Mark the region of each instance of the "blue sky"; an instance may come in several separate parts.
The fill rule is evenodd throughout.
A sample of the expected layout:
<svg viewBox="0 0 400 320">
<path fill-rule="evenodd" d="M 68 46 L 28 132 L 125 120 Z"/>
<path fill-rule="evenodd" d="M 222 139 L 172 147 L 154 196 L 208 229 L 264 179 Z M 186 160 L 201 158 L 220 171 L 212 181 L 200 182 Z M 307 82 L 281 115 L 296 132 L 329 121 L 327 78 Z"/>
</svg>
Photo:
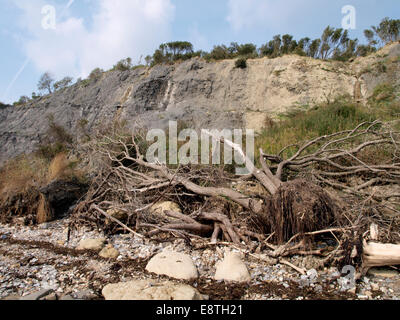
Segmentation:
<svg viewBox="0 0 400 320">
<path fill-rule="evenodd" d="M 130 56 L 136 64 L 140 61 L 140 57 L 153 53 L 160 43 L 175 40 L 186 40 L 192 42 L 196 49 L 210 50 L 216 44 L 229 44 L 230 42 L 264 44 L 276 34 L 292 33 L 297 39 L 306 36 L 313 38 L 319 37 L 326 26 L 341 27 L 343 17 L 342 10 L 343 6 L 350 5 L 356 9 L 356 29 L 350 31 L 351 36 L 364 41 L 363 30 L 373 25 L 377 25 L 383 17 L 400 18 L 400 0 L 204 0 L 200 1 L 184 0 L 0 0 L 0 40 L 1 44 L 0 75 L 0 102 L 13 103 L 22 95 L 30 95 L 36 88 L 39 76 L 49 70 L 57 80 L 67 76 L 85 78 L 96 66 L 108 70 L 116 61 Z M 42 14 L 43 7 L 51 5 L 55 10 L 55 29 L 43 28 L 44 19 L 48 24 L 48 14 Z"/>
</svg>

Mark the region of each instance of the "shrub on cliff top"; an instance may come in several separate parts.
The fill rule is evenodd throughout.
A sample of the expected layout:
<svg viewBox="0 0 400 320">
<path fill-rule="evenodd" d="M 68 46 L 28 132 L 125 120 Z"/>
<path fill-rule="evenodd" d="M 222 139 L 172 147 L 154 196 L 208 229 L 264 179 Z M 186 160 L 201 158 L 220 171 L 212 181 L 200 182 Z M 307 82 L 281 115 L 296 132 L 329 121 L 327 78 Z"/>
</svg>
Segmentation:
<svg viewBox="0 0 400 320">
<path fill-rule="evenodd" d="M 235 65 L 236 68 L 244 69 L 247 68 L 247 59 L 245 58 L 240 58 L 236 60 Z"/>
</svg>

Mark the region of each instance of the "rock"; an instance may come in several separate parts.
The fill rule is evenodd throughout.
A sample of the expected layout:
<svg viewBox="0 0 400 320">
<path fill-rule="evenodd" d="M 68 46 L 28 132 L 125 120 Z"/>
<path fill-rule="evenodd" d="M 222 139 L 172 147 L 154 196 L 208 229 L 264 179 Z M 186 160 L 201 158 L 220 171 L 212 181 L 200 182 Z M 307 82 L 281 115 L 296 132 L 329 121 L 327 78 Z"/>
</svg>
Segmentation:
<svg viewBox="0 0 400 320">
<path fill-rule="evenodd" d="M 79 243 L 77 247 L 78 250 L 90 250 L 99 251 L 103 248 L 105 243 L 105 239 L 103 238 L 99 238 L 97 239 L 82 239 Z"/>
<path fill-rule="evenodd" d="M 146 267 L 146 271 L 160 275 L 166 275 L 173 278 L 187 280 L 194 279 L 198 277 L 198 273 L 196 268 L 190 256 L 185 254 L 172 251 L 168 250 L 164 250 L 163 252 L 156 255 L 149 261 Z"/>
<path fill-rule="evenodd" d="M 371 268 L 370 270 L 369 268 L 368 274 L 375 277 L 392 278 L 393 278 L 399 275 L 399 273 L 395 270 L 386 269 L 376 268 Z"/>
<path fill-rule="evenodd" d="M 111 245 L 109 245 L 105 247 L 100 251 L 99 256 L 104 257 L 102 258 L 113 259 L 117 259 L 120 254 L 120 252 Z"/>
<path fill-rule="evenodd" d="M 57 299 L 57 295 L 54 293 L 52 293 L 40 299 L 41 300 L 52 301 L 56 301 Z"/>
<path fill-rule="evenodd" d="M 182 284 L 175 284 L 169 281 L 161 283 L 156 282 L 152 280 L 135 280 L 133 281 L 106 285 L 101 292 L 106 300 L 173 300 L 203 300 L 203 297 L 197 290 L 190 286 Z"/>
<path fill-rule="evenodd" d="M 70 295 L 65 295 L 59 299 L 62 301 L 71 301 L 76 300 Z"/>
<path fill-rule="evenodd" d="M 371 283 L 371 287 L 372 291 L 379 291 L 380 289 L 379 285 L 375 283 Z"/>
<path fill-rule="evenodd" d="M 357 291 L 357 289 L 358 288 L 354 287 L 346 291 L 349 292 L 347 293 L 354 294 L 355 295 Z"/>
<path fill-rule="evenodd" d="M 365 295 L 370 299 L 372 298 L 372 292 L 370 291 L 365 291 Z"/>
<path fill-rule="evenodd" d="M 240 282 L 246 282 L 251 280 L 251 277 L 247 268 L 245 264 L 241 260 L 240 254 L 231 252 L 232 253 L 226 253 L 224 260 L 218 263 L 217 263 L 216 267 L 215 280 L 222 280 Z"/>
<path fill-rule="evenodd" d="M 128 216 L 129 215 L 125 212 L 116 208 L 111 209 L 107 210 L 107 214 L 108 214 L 112 217 L 120 221 L 125 220 Z M 112 223 L 111 219 L 107 218 L 105 221 L 107 225 L 108 224 Z"/>
<path fill-rule="evenodd" d="M 168 219 L 169 220 L 176 220 L 175 218 L 169 217 L 165 215 L 164 211 L 171 211 L 179 213 L 183 213 L 182 212 L 178 204 L 175 203 L 170 201 L 166 201 L 164 202 L 159 202 L 155 204 L 150 208 L 150 212 L 156 215 L 158 215 Z"/>
<path fill-rule="evenodd" d="M 84 290 L 82 291 L 81 291 L 74 293 L 74 297 L 79 300 L 91 300 L 97 298 L 97 296 L 90 290 Z"/>
<path fill-rule="evenodd" d="M 19 300 L 38 300 L 42 298 L 47 296 L 53 292 L 53 290 L 51 289 L 43 289 L 39 291 L 28 295 L 26 296 L 21 297 Z"/>
</svg>

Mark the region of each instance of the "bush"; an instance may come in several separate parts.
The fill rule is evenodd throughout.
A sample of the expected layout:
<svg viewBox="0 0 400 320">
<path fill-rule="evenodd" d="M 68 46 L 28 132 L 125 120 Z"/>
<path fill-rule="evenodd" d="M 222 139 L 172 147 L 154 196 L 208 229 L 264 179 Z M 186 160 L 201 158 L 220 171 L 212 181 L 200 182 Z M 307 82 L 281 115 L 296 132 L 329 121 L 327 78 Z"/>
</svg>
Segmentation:
<svg viewBox="0 0 400 320">
<path fill-rule="evenodd" d="M 67 152 L 73 144 L 74 140 L 71 134 L 69 134 L 65 128 L 55 123 L 53 115 L 48 115 L 48 128 L 45 139 L 42 143 L 37 146 L 36 154 L 40 157 L 49 161 L 55 157 L 58 154 Z"/>
<path fill-rule="evenodd" d="M 284 147 L 320 136 L 321 136 L 344 130 L 353 129 L 359 124 L 365 121 L 373 121 L 377 119 L 377 115 L 373 112 L 369 111 L 362 107 L 355 104 L 348 97 L 339 97 L 332 103 L 318 105 L 306 111 L 302 110 L 293 111 L 287 114 L 281 115 L 282 120 L 267 128 L 256 140 L 256 151 L 261 147 L 266 152 L 272 154 L 278 154 Z M 291 156 L 296 148 L 289 148 L 284 156 Z"/>
<path fill-rule="evenodd" d="M 104 71 L 102 70 L 103 69 L 97 68 L 95 69 L 90 73 L 89 78 L 90 80 L 95 81 L 96 81 L 96 82 L 100 80 L 102 76 Z"/>
<path fill-rule="evenodd" d="M 69 86 L 72 82 L 73 78 L 69 77 L 64 77 L 63 79 L 54 83 L 54 90 L 60 90 L 65 88 Z"/>
<path fill-rule="evenodd" d="M 132 67 L 132 62 L 131 58 L 128 57 L 128 58 L 121 60 L 115 65 L 114 66 L 112 70 L 122 71 L 126 71 L 131 69 Z"/>
<path fill-rule="evenodd" d="M 24 105 L 30 101 L 30 99 L 26 96 L 21 96 L 19 100 L 12 105 L 17 106 L 19 106 Z"/>
<path fill-rule="evenodd" d="M 373 94 L 370 99 L 370 102 L 379 104 L 391 102 L 395 99 L 396 95 L 395 94 L 395 89 L 393 85 L 389 83 L 382 83 L 384 84 L 379 84 L 374 90 Z"/>
<path fill-rule="evenodd" d="M 236 68 L 244 69 L 247 68 L 247 59 L 245 58 L 240 58 L 236 60 L 235 65 Z"/>
</svg>

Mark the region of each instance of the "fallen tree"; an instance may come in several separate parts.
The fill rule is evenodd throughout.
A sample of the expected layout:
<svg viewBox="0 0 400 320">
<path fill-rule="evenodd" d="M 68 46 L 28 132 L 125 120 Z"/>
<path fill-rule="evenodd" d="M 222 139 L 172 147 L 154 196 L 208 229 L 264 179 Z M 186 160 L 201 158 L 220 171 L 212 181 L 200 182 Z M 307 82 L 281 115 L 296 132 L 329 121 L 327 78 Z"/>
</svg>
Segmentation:
<svg viewBox="0 0 400 320">
<path fill-rule="evenodd" d="M 284 149 L 277 155 L 269 155 L 260 150 L 259 169 L 248 159 L 240 147 L 232 142 L 209 134 L 214 139 L 231 146 L 243 159 L 250 174 L 246 179 L 254 179 L 267 191 L 264 195 L 248 195 L 232 188 L 232 181 L 243 181 L 243 178 L 235 178 L 219 168 L 212 167 L 180 166 L 175 169 L 159 163 L 149 163 L 144 157 L 143 143 L 144 137 L 138 134 L 130 136 L 116 133 L 96 141 L 91 146 L 97 155 L 102 157 L 102 167 L 85 198 L 75 209 L 74 223 L 94 224 L 110 233 L 120 230 L 152 236 L 163 234 L 171 234 L 188 240 L 192 237 L 210 238 L 212 244 L 221 239 L 238 245 L 245 244 L 250 245 L 253 239 L 260 244 L 258 249 L 267 248 L 271 257 L 279 257 L 295 254 L 321 254 L 322 250 L 313 250 L 306 242 L 314 236 L 328 234 L 335 238 L 338 244 L 334 254 L 344 255 L 341 238 L 345 235 L 354 237 L 354 243 L 347 244 L 348 257 L 354 258 L 353 251 L 366 223 L 363 209 L 359 216 L 349 215 L 348 206 L 322 188 L 329 186 L 360 200 L 378 202 L 400 198 L 400 193 L 392 192 L 388 195 L 369 191 L 371 187 L 398 184 L 400 175 L 400 165 L 398 154 L 399 134 L 387 128 L 381 122 L 363 123 L 353 129 L 319 137 L 303 144 L 290 156 L 284 159 L 283 155 L 289 148 Z M 184 206 L 184 214 L 167 210 L 166 216 L 175 220 L 171 221 L 152 214 L 149 209 L 159 200 L 172 199 Z M 362 157 L 365 152 L 378 147 L 392 155 L 387 163 L 367 163 Z M 126 218 L 115 225 L 105 224 L 103 219 L 109 218 L 109 209 L 126 212 Z M 353 176 L 363 180 L 353 187 L 348 183 Z M 286 180 L 286 176 L 298 176 L 292 180 Z M 362 254 L 359 249 L 358 256 Z"/>
</svg>

